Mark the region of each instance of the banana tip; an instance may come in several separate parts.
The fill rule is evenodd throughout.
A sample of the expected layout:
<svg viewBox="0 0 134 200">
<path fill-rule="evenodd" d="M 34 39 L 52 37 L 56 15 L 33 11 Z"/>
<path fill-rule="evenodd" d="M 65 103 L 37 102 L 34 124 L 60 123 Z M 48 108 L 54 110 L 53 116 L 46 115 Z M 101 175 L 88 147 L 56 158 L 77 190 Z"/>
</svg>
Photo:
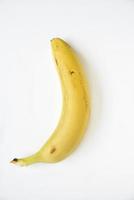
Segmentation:
<svg viewBox="0 0 134 200">
<path fill-rule="evenodd" d="M 15 164 L 16 164 L 18 160 L 19 159 L 15 158 L 11 161 L 9 162 Z"/>
<path fill-rule="evenodd" d="M 10 163 L 20 166 L 25 166 L 24 162 L 23 161 L 23 160 L 15 158 L 14 159 L 10 161 Z"/>
</svg>

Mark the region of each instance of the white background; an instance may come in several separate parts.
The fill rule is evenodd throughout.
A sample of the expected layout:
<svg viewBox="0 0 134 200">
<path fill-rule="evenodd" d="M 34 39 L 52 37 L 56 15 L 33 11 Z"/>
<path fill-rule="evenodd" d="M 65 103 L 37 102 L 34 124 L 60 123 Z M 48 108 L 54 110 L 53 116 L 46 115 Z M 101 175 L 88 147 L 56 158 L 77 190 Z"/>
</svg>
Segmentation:
<svg viewBox="0 0 134 200">
<path fill-rule="evenodd" d="M 72 1 L 59 0 L 55 1 L 49 0 L 45 1 L 25 0 L 12 1 L 0 0 L 0 200 L 64 200 L 134 200 L 134 0 L 76 0 Z M 61 37 L 71 44 L 81 55 L 81 60 L 88 77 L 92 93 L 92 115 L 87 132 L 80 146 L 72 155 L 62 162 L 55 164 L 38 164 L 23 168 L 15 166 L 8 162 L 14 158 L 29 155 L 37 150 L 47 140 L 58 121 L 61 109 L 62 100 L 61 95 L 59 79 L 52 58 L 49 41 L 54 37 Z"/>
</svg>

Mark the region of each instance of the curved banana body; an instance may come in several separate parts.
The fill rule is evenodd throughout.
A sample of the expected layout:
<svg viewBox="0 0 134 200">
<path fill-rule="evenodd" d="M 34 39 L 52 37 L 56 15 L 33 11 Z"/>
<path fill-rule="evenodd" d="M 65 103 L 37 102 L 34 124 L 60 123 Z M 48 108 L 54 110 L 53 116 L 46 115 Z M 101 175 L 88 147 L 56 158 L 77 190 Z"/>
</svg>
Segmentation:
<svg viewBox="0 0 134 200">
<path fill-rule="evenodd" d="M 54 163 L 62 160 L 68 156 L 77 146 L 80 142 L 84 134 L 87 124 L 89 116 L 90 110 L 90 106 L 87 83 L 80 64 L 76 57 L 76 56 L 72 48 L 63 40 L 58 38 L 51 39 L 52 50 L 56 65 L 58 73 L 60 78 L 63 97 L 62 113 L 58 124 L 52 135 L 39 151 L 33 155 L 28 157 L 18 159 L 16 158 L 10 162 L 15 164 L 22 165 L 20 166 L 28 165 L 39 162 Z"/>
</svg>

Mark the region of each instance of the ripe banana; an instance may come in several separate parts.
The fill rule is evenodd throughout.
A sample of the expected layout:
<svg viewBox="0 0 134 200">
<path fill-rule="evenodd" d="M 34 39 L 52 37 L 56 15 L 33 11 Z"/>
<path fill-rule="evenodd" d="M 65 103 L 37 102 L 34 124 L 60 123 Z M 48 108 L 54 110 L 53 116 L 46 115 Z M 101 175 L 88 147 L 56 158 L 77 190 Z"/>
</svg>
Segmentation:
<svg viewBox="0 0 134 200">
<path fill-rule="evenodd" d="M 80 142 L 84 134 L 87 124 L 89 118 L 90 110 L 90 104 L 87 83 L 80 64 L 73 50 L 66 42 L 59 38 L 55 38 L 51 40 L 52 51 L 55 61 L 58 73 L 60 78 L 63 97 L 62 113 L 58 124 L 52 135 L 48 140 L 41 148 L 38 152 L 30 156 L 18 159 L 17 157 L 10 162 L 22 166 L 30 165 L 37 162 L 54 163 L 60 161 L 66 158 L 76 147 Z"/>
</svg>

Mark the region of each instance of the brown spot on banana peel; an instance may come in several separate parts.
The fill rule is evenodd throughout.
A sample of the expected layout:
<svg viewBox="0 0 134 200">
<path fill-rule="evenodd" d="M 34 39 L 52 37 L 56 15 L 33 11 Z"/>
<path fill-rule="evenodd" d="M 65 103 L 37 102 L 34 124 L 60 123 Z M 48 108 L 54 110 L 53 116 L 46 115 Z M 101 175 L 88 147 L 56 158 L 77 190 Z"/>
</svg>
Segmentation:
<svg viewBox="0 0 134 200">
<path fill-rule="evenodd" d="M 73 71 L 69 71 L 69 72 L 72 76 L 75 72 Z"/>
<path fill-rule="evenodd" d="M 55 59 L 56 64 L 58 67 L 58 62 L 56 58 Z"/>
<path fill-rule="evenodd" d="M 52 154 L 57 150 L 55 149 L 57 148 L 53 147 L 50 152 Z"/>
</svg>

